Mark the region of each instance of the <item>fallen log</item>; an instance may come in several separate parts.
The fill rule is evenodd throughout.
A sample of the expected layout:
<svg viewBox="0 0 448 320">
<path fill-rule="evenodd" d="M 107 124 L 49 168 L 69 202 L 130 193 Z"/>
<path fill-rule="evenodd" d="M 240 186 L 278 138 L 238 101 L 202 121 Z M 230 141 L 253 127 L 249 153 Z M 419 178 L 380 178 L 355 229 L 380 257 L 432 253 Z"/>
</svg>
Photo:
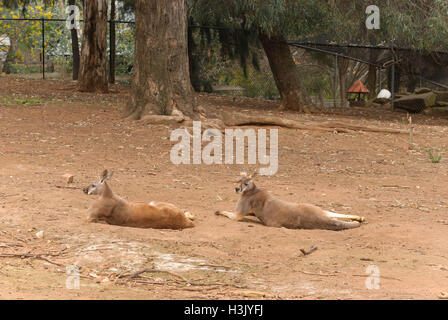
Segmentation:
<svg viewBox="0 0 448 320">
<path fill-rule="evenodd" d="M 427 108 L 433 107 L 436 103 L 437 95 L 432 92 L 428 92 L 426 93 L 409 95 L 395 100 L 393 105 L 397 108 L 403 109 L 412 112 L 420 112 Z"/>
<path fill-rule="evenodd" d="M 303 123 L 293 120 L 272 116 L 250 116 L 242 114 L 233 114 L 229 116 L 228 114 L 223 114 L 223 121 L 226 126 L 242 126 L 251 125 L 278 126 L 292 129 L 324 131 L 350 133 L 357 131 L 385 133 L 402 134 L 409 134 L 409 132 L 405 130 L 396 129 L 354 125 L 338 122 L 303 122 Z"/>
</svg>

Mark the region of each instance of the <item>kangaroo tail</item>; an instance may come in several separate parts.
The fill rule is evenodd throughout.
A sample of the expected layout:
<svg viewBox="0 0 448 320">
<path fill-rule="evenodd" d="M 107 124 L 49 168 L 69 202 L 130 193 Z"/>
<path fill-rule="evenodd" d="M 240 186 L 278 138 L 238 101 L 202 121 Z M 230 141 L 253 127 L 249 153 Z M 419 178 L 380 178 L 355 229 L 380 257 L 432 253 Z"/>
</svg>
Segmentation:
<svg viewBox="0 0 448 320">
<path fill-rule="evenodd" d="M 345 221 L 333 220 L 332 226 L 329 228 L 332 230 L 336 230 L 336 231 L 355 228 L 360 227 L 361 223 L 357 221 L 349 221 L 351 222 Z"/>
</svg>

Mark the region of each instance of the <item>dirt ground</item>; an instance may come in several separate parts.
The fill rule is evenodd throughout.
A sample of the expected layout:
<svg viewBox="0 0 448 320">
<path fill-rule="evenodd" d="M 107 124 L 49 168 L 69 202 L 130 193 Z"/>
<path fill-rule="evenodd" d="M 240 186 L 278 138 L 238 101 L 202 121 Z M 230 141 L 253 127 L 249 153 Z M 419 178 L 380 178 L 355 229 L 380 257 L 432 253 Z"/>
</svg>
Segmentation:
<svg viewBox="0 0 448 320">
<path fill-rule="evenodd" d="M 259 177 L 256 185 L 269 189 L 273 195 L 285 200 L 311 203 L 332 211 L 362 215 L 368 221 L 359 228 L 340 232 L 317 230 L 295 230 L 265 227 L 251 218 L 244 222 L 236 222 L 214 215 L 215 210 L 232 210 L 238 198 L 232 189 L 240 171 L 257 167 L 244 165 L 173 165 L 168 155 L 173 144 L 169 138 L 174 125 L 152 125 L 121 118 L 121 111 L 129 95 L 129 88 L 114 85 L 109 95 L 95 95 L 76 92 L 74 82 L 29 80 L 2 76 L 0 83 L 0 299 L 353 299 L 439 299 L 448 291 L 448 159 L 444 156 L 440 163 L 432 163 L 425 148 L 448 150 L 448 120 L 415 115 L 415 148 L 408 150 L 408 135 L 358 132 L 348 134 L 279 128 L 279 169 L 276 175 Z M 179 231 L 129 228 L 86 222 L 86 209 L 95 198 L 84 195 L 81 189 L 96 179 L 104 167 L 115 172 L 110 185 L 116 194 L 133 201 L 167 201 L 189 210 L 196 215 L 196 228 Z M 341 109 L 321 114 L 304 115 L 275 111 L 277 103 L 251 99 L 199 95 L 198 102 L 210 113 L 236 110 L 254 113 L 271 113 L 298 120 L 334 121 L 373 126 L 407 129 L 406 114 L 382 109 Z M 77 266 L 80 272 L 79 289 L 67 289 L 68 266 Z M 367 289 L 368 266 L 379 268 L 379 289 Z M 318 246 L 317 252 L 304 256 L 299 249 Z M 67 173 L 74 174 L 74 183 L 68 185 L 61 176 Z M 154 270 L 132 278 L 127 275 L 146 268 Z M 35 235 L 40 231 L 45 232 L 42 239 Z"/>
</svg>

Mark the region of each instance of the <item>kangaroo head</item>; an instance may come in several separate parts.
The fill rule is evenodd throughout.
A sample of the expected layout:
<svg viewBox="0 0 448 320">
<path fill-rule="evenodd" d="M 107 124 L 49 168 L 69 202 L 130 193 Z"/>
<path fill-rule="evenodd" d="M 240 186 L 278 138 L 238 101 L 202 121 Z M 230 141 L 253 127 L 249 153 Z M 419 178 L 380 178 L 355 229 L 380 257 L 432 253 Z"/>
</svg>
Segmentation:
<svg viewBox="0 0 448 320">
<path fill-rule="evenodd" d="M 254 174 L 249 175 L 245 172 L 241 172 L 241 176 L 237 183 L 239 183 L 239 187 L 236 187 L 235 190 L 236 193 L 240 193 L 244 194 L 249 192 L 255 189 L 256 187 L 254 182 L 253 179 L 256 175 L 256 172 L 252 173 Z"/>
<path fill-rule="evenodd" d="M 106 187 L 105 186 L 106 181 L 110 179 L 112 177 L 113 173 L 108 173 L 108 170 L 104 170 L 99 179 L 91 184 L 87 187 L 83 189 L 83 192 L 88 195 L 98 195 L 102 194 Z"/>
</svg>

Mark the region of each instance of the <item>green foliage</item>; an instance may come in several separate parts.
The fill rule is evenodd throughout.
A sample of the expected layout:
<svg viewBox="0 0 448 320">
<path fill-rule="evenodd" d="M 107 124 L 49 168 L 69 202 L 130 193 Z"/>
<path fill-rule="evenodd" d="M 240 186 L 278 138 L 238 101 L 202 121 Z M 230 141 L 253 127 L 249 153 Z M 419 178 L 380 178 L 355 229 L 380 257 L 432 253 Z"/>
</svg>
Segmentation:
<svg viewBox="0 0 448 320">
<path fill-rule="evenodd" d="M 236 68 L 233 73 L 221 74 L 220 81 L 229 83 L 230 85 L 239 86 L 244 89 L 244 95 L 248 97 L 261 97 L 267 99 L 273 100 L 279 98 L 279 93 L 276 86 L 274 79 L 271 77 L 267 77 L 265 73 L 260 72 L 251 68 L 248 71 L 247 75 L 244 74 L 243 68 Z"/>
<path fill-rule="evenodd" d="M 332 15 L 326 5 L 326 1 L 320 0 L 232 0 L 228 1 L 216 0 L 189 0 L 189 13 L 191 17 L 201 25 L 224 25 L 229 27 L 240 28 L 257 32 L 262 32 L 266 34 L 281 34 L 285 37 L 298 36 L 307 36 L 317 32 L 321 32 L 327 28 L 329 19 L 326 18 Z"/>
<path fill-rule="evenodd" d="M 11 95 L 7 95 L 0 99 L 0 105 L 10 106 L 16 104 L 30 104 L 34 105 L 38 104 L 42 104 L 42 102 L 40 98 L 26 98 L 20 99 L 22 98 L 16 98 Z"/>
<path fill-rule="evenodd" d="M 392 1 L 372 0 L 337 0 L 330 21 L 332 26 L 325 34 L 326 39 L 342 43 L 375 44 L 382 43 L 386 46 L 394 46 L 403 47 L 425 51 L 448 49 L 448 1 L 444 0 L 396 0 Z M 367 30 L 364 23 L 366 19 L 365 8 L 370 5 L 377 5 L 380 10 L 380 30 Z"/>
<path fill-rule="evenodd" d="M 23 21 L 0 21 L 0 34 L 9 36 L 10 42 L 18 43 L 12 52 L 9 46 L 0 46 L 0 52 L 8 53 L 8 57 L 3 69 L 4 72 L 11 73 L 24 73 L 29 72 L 28 67 L 22 65 L 26 53 L 29 53 L 32 57 L 36 57 L 41 51 L 42 41 L 42 25 L 40 21 L 34 21 L 27 20 Z M 47 55 L 55 57 L 55 59 L 59 59 L 70 52 L 69 46 L 70 38 L 64 23 L 55 23 L 47 22 L 45 25 L 45 49 Z M 30 5 L 20 8 L 10 8 L 0 7 L 0 17 L 5 18 L 33 18 L 37 19 L 42 18 L 50 19 L 59 15 L 59 8 L 52 5 L 51 3 L 46 7 L 44 1 L 34 1 L 35 5 Z"/>
<path fill-rule="evenodd" d="M 116 50 L 115 67 L 117 75 L 128 75 L 132 72 L 133 62 L 134 61 L 135 29 L 132 25 L 126 24 L 120 24 L 116 23 Z"/>
<path fill-rule="evenodd" d="M 27 6 L 34 4 L 43 4 L 46 6 L 55 5 L 53 4 L 57 1 L 55 0 L 0 0 L 0 4 L 5 7 L 7 8 L 14 9 L 20 9 L 24 12 L 26 12 L 27 8 Z"/>
<path fill-rule="evenodd" d="M 434 149 L 425 149 L 426 153 L 427 152 L 432 163 L 439 163 L 441 160 L 443 156 L 443 152 L 441 152 L 437 155 L 434 155 L 433 152 Z"/>
</svg>

